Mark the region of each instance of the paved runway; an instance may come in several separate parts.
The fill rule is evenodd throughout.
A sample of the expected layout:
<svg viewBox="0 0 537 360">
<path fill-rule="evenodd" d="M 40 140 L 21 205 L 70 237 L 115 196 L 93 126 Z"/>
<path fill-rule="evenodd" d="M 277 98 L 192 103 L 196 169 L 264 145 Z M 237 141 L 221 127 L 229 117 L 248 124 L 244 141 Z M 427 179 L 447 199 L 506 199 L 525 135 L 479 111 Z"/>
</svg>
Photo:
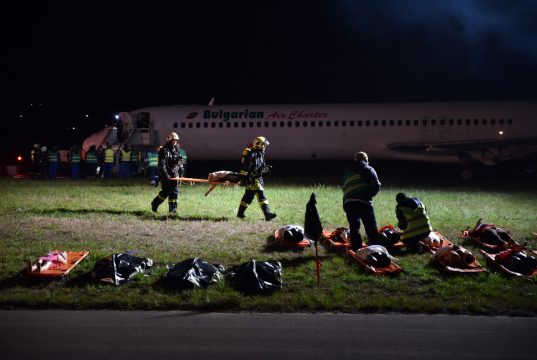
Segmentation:
<svg viewBox="0 0 537 360">
<path fill-rule="evenodd" d="M 202 313 L 171 311 L 130 311 L 0 310 L 0 352 L 2 359 L 60 359 L 66 357 L 78 359 L 196 359 L 329 359 L 425 359 L 429 360 L 450 359 L 537 359 L 537 318 L 527 318 L 443 315 L 360 314 L 306 313 L 275 314 L 259 313 Z"/>
</svg>

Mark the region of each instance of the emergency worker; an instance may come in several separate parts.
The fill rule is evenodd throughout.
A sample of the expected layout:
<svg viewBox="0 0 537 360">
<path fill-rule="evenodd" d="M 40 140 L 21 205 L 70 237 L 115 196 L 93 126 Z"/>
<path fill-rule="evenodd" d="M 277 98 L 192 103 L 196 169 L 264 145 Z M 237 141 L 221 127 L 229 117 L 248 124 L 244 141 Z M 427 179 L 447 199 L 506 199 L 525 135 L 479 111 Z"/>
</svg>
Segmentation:
<svg viewBox="0 0 537 360">
<path fill-rule="evenodd" d="M 48 154 L 47 147 L 43 145 L 41 148 L 40 165 L 41 178 L 47 178 L 48 170 Z"/>
<path fill-rule="evenodd" d="M 123 145 L 123 146 L 120 153 L 120 177 L 124 179 L 129 178 L 131 169 L 131 151 L 128 145 Z"/>
<path fill-rule="evenodd" d="M 184 177 L 185 175 L 186 166 L 187 160 L 187 156 L 186 152 L 183 148 L 179 147 L 179 154 L 180 158 L 179 163 L 179 177 Z M 180 146 L 179 143 L 178 146 Z"/>
<path fill-rule="evenodd" d="M 162 188 L 158 195 L 151 201 L 151 208 L 153 212 L 157 212 L 159 205 L 164 202 L 164 201 L 168 197 L 169 213 L 174 214 L 177 212 L 177 201 L 179 189 L 179 180 L 172 180 L 172 178 L 178 179 L 179 175 L 180 163 L 181 159 L 179 151 L 179 137 L 177 133 L 171 132 L 167 137 L 167 143 L 160 148 L 158 155 L 158 173 Z"/>
<path fill-rule="evenodd" d="M 356 251 L 362 247 L 362 239 L 360 233 L 360 223 L 362 221 L 369 241 L 369 245 L 378 244 L 378 234 L 377 223 L 373 205 L 373 198 L 379 192 L 381 184 L 374 168 L 369 165 L 368 160 L 368 155 L 364 152 L 360 151 L 355 153 L 353 162 L 345 167 L 343 179 L 343 208 L 346 214 L 349 224 L 350 240 L 352 250 Z"/>
<path fill-rule="evenodd" d="M 155 178 L 157 170 L 158 162 L 158 151 L 156 148 L 152 147 L 147 153 L 147 172 L 150 182 L 151 185 L 155 185 Z"/>
<path fill-rule="evenodd" d="M 432 228 L 425 205 L 416 197 L 412 198 L 408 197 L 405 193 L 398 193 L 396 196 L 397 205 L 395 210 L 398 221 L 398 226 L 400 230 L 402 230 L 400 238 L 407 246 L 410 251 L 420 251 L 419 241 L 427 238 L 432 230 Z"/>
<path fill-rule="evenodd" d="M 107 142 L 103 145 L 103 176 L 106 180 L 112 177 L 112 173 L 114 164 L 114 153 L 112 149 Z"/>
<path fill-rule="evenodd" d="M 34 177 L 38 177 L 40 173 L 41 158 L 41 154 L 40 145 L 36 143 L 37 144 L 34 144 L 30 153 L 31 153 L 32 167 L 31 177 L 34 178 Z"/>
<path fill-rule="evenodd" d="M 89 178 L 95 178 L 98 164 L 98 158 L 95 145 L 92 145 L 88 150 L 85 155 L 85 159 L 86 175 Z"/>
<path fill-rule="evenodd" d="M 254 139 L 252 145 L 244 149 L 242 158 L 241 169 L 239 173 L 240 179 L 240 185 L 246 187 L 245 192 L 241 200 L 237 215 L 241 219 L 245 217 L 245 211 L 252 202 L 255 196 L 257 196 L 258 203 L 262 210 L 266 221 L 274 219 L 277 215 L 270 211 L 268 200 L 265 195 L 263 186 L 264 182 L 262 177 L 264 173 L 268 172 L 270 168 L 265 162 L 265 152 L 266 146 L 270 144 L 264 136 L 259 136 Z"/>
<path fill-rule="evenodd" d="M 75 145 L 76 146 L 72 146 L 68 154 L 68 159 L 70 166 L 70 170 L 71 178 L 76 180 L 79 176 L 79 172 L 81 159 L 81 153 L 79 148 Z"/>
</svg>

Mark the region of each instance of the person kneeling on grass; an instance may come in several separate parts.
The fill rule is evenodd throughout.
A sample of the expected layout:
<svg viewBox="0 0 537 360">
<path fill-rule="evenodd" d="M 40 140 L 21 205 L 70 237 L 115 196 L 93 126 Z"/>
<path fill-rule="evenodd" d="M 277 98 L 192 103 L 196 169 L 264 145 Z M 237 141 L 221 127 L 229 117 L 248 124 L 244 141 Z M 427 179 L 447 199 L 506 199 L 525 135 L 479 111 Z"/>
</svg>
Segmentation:
<svg viewBox="0 0 537 360">
<path fill-rule="evenodd" d="M 45 256 L 41 257 L 34 263 L 29 263 L 28 268 L 29 272 L 40 272 L 45 271 L 51 268 L 51 267 L 60 266 L 67 263 L 67 252 L 64 251 L 60 252 L 53 251 L 55 252 L 50 252 Z"/>
<path fill-rule="evenodd" d="M 400 239 L 406 244 L 408 249 L 415 252 L 420 251 L 420 246 L 419 242 L 427 238 L 432 231 L 432 227 L 429 218 L 425 205 L 416 197 L 412 198 L 408 197 L 405 193 L 398 193 L 396 196 L 397 205 L 395 210 L 399 229 L 402 230 Z"/>
</svg>

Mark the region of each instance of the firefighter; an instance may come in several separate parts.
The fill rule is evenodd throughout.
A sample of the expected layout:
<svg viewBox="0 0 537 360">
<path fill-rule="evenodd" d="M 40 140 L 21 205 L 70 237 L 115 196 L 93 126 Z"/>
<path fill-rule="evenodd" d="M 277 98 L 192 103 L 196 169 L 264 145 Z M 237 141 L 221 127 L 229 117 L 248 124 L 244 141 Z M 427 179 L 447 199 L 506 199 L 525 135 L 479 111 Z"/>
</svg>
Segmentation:
<svg viewBox="0 0 537 360">
<path fill-rule="evenodd" d="M 182 161 L 179 150 L 179 137 L 177 133 L 171 132 L 167 137 L 167 141 L 165 145 L 160 148 L 158 155 L 158 175 L 163 189 L 158 194 L 151 203 L 151 210 L 156 213 L 159 206 L 168 197 L 169 211 L 172 215 L 177 212 L 177 200 L 179 189 L 179 180 L 172 180 L 172 178 L 178 178 L 179 176 L 180 165 Z"/>
<path fill-rule="evenodd" d="M 246 187 L 245 192 L 241 200 L 237 215 L 238 218 L 244 218 L 246 210 L 256 195 L 259 204 L 264 214 L 266 222 L 274 219 L 277 215 L 269 210 L 268 200 L 264 194 L 263 181 L 262 175 L 270 170 L 270 166 L 265 164 L 265 152 L 266 146 L 270 144 L 264 136 L 259 136 L 254 139 L 252 144 L 244 149 L 243 153 L 240 174 L 240 185 Z"/>
<path fill-rule="evenodd" d="M 106 180 L 112 177 L 112 175 L 115 159 L 114 160 L 115 155 L 113 150 L 108 143 L 104 143 L 102 146 L 103 150 L 103 176 Z"/>
<path fill-rule="evenodd" d="M 396 205 L 396 214 L 398 221 L 398 227 L 402 231 L 400 239 L 405 243 L 410 251 L 419 251 L 420 249 L 419 241 L 427 238 L 432 230 L 433 230 L 429 219 L 428 213 L 424 204 L 417 197 L 411 198 L 404 193 L 398 193 L 396 196 L 397 207 Z"/>
</svg>

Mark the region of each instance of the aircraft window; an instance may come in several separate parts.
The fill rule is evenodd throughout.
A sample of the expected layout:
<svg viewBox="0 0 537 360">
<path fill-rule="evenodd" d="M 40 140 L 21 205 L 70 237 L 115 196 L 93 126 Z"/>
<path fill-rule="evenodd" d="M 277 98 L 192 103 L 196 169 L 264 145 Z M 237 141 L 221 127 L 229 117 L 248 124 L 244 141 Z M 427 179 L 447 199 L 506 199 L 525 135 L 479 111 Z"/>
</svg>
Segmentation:
<svg viewBox="0 0 537 360">
<path fill-rule="evenodd" d="M 337 127 L 339 126 L 339 121 L 335 120 L 337 121 L 334 121 L 334 126 Z"/>
<path fill-rule="evenodd" d="M 203 125 L 204 128 L 207 128 L 208 127 L 208 123 L 206 122 L 204 122 Z"/>
<path fill-rule="evenodd" d="M 254 127 L 254 122 L 249 122 L 249 127 Z"/>
<path fill-rule="evenodd" d="M 308 122 L 307 121 L 303 121 L 303 127 L 307 127 L 308 126 Z"/>
<path fill-rule="evenodd" d="M 381 122 L 381 126 L 384 127 L 386 126 L 386 120 L 382 120 Z"/>
<path fill-rule="evenodd" d="M 211 124 L 211 128 L 215 128 L 216 127 L 216 123 L 212 122 Z"/>
<path fill-rule="evenodd" d="M 345 127 L 347 126 L 347 122 L 346 121 L 342 121 L 342 126 Z"/>
<path fill-rule="evenodd" d="M 403 125 L 403 121 L 401 120 L 397 120 L 397 126 L 400 127 Z"/>
<path fill-rule="evenodd" d="M 366 128 L 367 127 L 369 127 L 371 123 L 368 119 L 367 121 L 365 121 Z"/>
<path fill-rule="evenodd" d="M 323 120 L 319 121 L 319 127 L 323 127 L 323 121 L 321 121 Z"/>
<path fill-rule="evenodd" d="M 498 121 L 500 125 L 503 125 L 504 123 L 504 119 L 502 118 L 500 119 L 498 120 L 500 121 Z"/>
<path fill-rule="evenodd" d="M 468 125 L 466 126 L 471 125 L 471 120 L 470 119 L 466 119 L 465 121 L 465 125 Z"/>
<path fill-rule="evenodd" d="M 394 120 L 390 120 L 389 122 L 389 126 L 393 127 L 395 125 L 395 121 Z"/>
<path fill-rule="evenodd" d="M 287 125 L 288 127 L 292 127 L 292 121 L 288 121 Z"/>
<path fill-rule="evenodd" d="M 440 125 L 443 126 L 445 125 L 445 119 L 441 119 L 440 121 Z"/>
<path fill-rule="evenodd" d="M 275 121 L 272 122 L 272 127 L 277 127 L 277 122 Z"/>
<path fill-rule="evenodd" d="M 196 128 L 200 128 L 201 126 L 202 125 L 198 122 L 196 122 Z"/>
<path fill-rule="evenodd" d="M 427 125 L 427 121 L 428 120 L 424 119 L 422 121 L 422 126 L 426 127 Z"/>
<path fill-rule="evenodd" d="M 491 125 L 495 125 L 496 124 L 496 120 L 495 119 L 491 119 L 490 121 Z"/>
<path fill-rule="evenodd" d="M 363 124 L 361 120 L 357 122 L 357 125 L 360 127 L 362 127 L 362 123 Z"/>
<path fill-rule="evenodd" d="M 454 119 L 451 119 L 451 117 L 448 121 L 450 126 L 453 126 L 454 124 Z"/>
<path fill-rule="evenodd" d="M 415 120 L 413 121 L 414 125 L 415 126 L 419 126 L 419 120 Z"/>
<path fill-rule="evenodd" d="M 246 122 L 241 122 L 241 127 L 245 128 L 246 126 Z"/>
<path fill-rule="evenodd" d="M 433 119 L 431 121 L 431 126 L 436 126 L 436 121 L 437 120 Z"/>
<path fill-rule="evenodd" d="M 479 119 L 474 119 L 474 125 L 479 125 Z"/>
<path fill-rule="evenodd" d="M 280 121 L 280 127 L 285 127 L 285 122 L 284 121 Z"/>
<path fill-rule="evenodd" d="M 511 125 L 513 124 L 513 121 L 510 117 L 508 120 L 507 118 L 507 122 L 510 126 Z"/>
<path fill-rule="evenodd" d="M 481 120 L 483 125 L 487 125 L 488 124 L 488 120 L 487 119 L 483 119 Z"/>
<path fill-rule="evenodd" d="M 193 126 L 192 122 L 191 124 L 190 122 L 188 125 L 189 128 L 192 128 Z"/>
<path fill-rule="evenodd" d="M 257 127 L 261 127 L 261 122 L 259 121 L 256 123 Z"/>
<path fill-rule="evenodd" d="M 310 121 L 310 125 L 311 127 L 315 127 L 315 121 L 311 120 L 313 121 Z"/>
<path fill-rule="evenodd" d="M 300 121 L 295 121 L 295 127 L 300 127 Z"/>
<path fill-rule="evenodd" d="M 267 121 L 265 121 L 264 124 L 265 127 L 269 127 L 270 125 L 271 124 Z"/>
<path fill-rule="evenodd" d="M 223 127 L 223 123 L 221 122 L 219 122 L 218 125 L 219 128 L 222 128 Z"/>
<path fill-rule="evenodd" d="M 460 125 L 458 126 L 462 125 L 462 119 L 457 119 L 457 125 Z"/>
<path fill-rule="evenodd" d="M 173 127 L 176 128 L 178 127 L 178 123 L 176 122 L 174 122 Z"/>
<path fill-rule="evenodd" d="M 355 126 L 355 123 L 352 119 L 350 122 L 350 126 L 353 127 Z M 321 122 L 322 124 L 322 121 Z"/>
<path fill-rule="evenodd" d="M 236 129 L 239 125 L 239 123 L 238 122 L 234 122 L 233 125 Z"/>
<path fill-rule="evenodd" d="M 185 128 L 185 123 L 181 123 L 180 126 L 181 128 Z"/>
<path fill-rule="evenodd" d="M 231 127 L 231 123 L 229 122 L 227 122 L 226 125 L 227 128 L 230 128 Z"/>
<path fill-rule="evenodd" d="M 378 120 L 374 120 L 373 123 L 373 124 L 376 128 L 378 125 Z"/>
<path fill-rule="evenodd" d="M 327 121 L 326 124 L 327 127 L 330 127 L 331 125 L 331 121 Z"/>
<path fill-rule="evenodd" d="M 411 121 L 410 120 L 406 120 L 405 123 L 406 126 L 410 126 L 411 125 Z"/>
</svg>

